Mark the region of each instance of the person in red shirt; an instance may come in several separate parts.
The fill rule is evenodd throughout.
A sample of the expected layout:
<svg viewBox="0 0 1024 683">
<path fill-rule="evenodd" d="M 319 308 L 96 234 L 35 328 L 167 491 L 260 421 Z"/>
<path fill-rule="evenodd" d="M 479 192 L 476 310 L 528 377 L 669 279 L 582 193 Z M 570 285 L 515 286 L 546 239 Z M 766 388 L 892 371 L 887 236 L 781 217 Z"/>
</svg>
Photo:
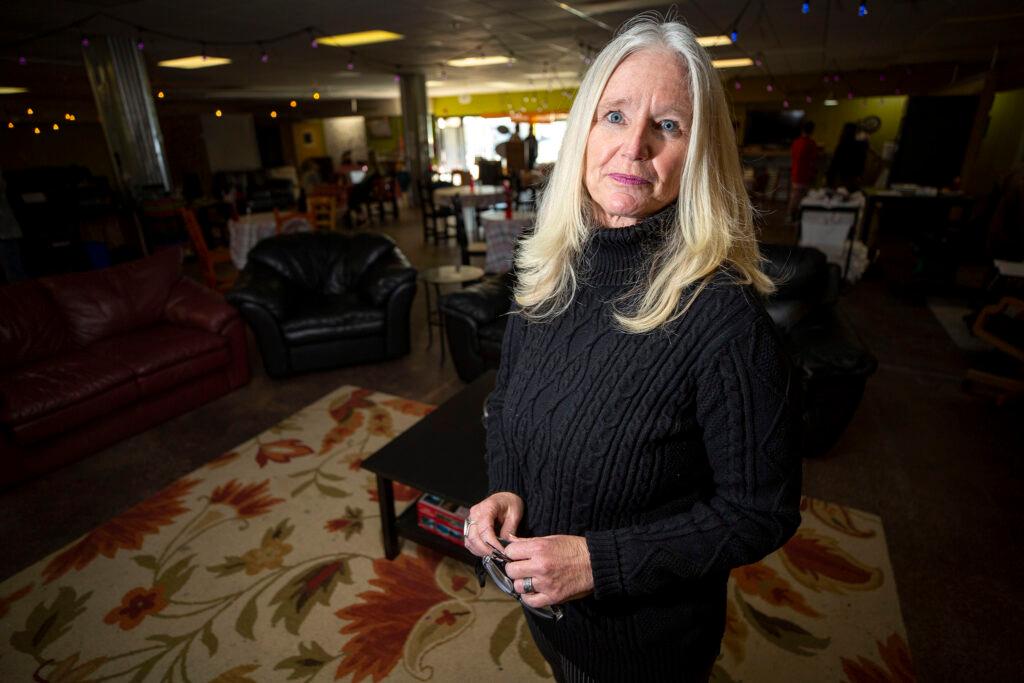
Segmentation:
<svg viewBox="0 0 1024 683">
<path fill-rule="evenodd" d="M 812 136 L 815 126 L 814 121 L 804 121 L 801 125 L 801 135 L 791 145 L 791 178 L 790 197 L 787 213 L 790 220 L 797 220 L 799 207 L 802 200 L 807 193 L 817 174 L 817 162 L 818 150 L 817 145 Z"/>
</svg>

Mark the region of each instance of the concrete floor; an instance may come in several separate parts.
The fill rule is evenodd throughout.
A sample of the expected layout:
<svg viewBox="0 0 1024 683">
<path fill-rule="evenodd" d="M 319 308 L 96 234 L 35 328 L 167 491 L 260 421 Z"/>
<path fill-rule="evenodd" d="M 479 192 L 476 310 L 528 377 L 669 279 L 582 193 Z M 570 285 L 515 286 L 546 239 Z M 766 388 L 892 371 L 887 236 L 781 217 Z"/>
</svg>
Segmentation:
<svg viewBox="0 0 1024 683">
<path fill-rule="evenodd" d="M 1022 511 L 1018 505 L 1024 449 L 1019 406 L 1000 409 L 961 391 L 960 379 L 969 362 L 923 305 L 895 294 L 893 285 L 880 277 L 869 278 L 849 290 L 840 306 L 880 361 L 879 371 L 869 382 L 861 407 L 840 442 L 827 457 L 805 462 L 805 493 L 882 515 L 917 676 L 922 681 L 1020 681 L 1024 666 L 1019 634 L 1024 631 L 1020 582 Z M 439 367 L 437 340 L 428 352 L 422 286 L 412 309 L 412 353 L 403 359 L 273 381 L 262 372 L 257 351 L 252 346 L 253 378 L 247 387 L 40 479 L 0 493 L 1 579 L 67 544 L 95 526 L 343 384 L 353 384 L 432 403 L 441 403 L 462 387 L 449 360 Z M 418 269 L 458 260 L 456 247 L 423 246 L 418 214 L 407 209 L 402 222 L 379 228 L 393 236 Z M 783 225 L 769 225 L 762 236 L 769 242 L 790 239 Z"/>
</svg>

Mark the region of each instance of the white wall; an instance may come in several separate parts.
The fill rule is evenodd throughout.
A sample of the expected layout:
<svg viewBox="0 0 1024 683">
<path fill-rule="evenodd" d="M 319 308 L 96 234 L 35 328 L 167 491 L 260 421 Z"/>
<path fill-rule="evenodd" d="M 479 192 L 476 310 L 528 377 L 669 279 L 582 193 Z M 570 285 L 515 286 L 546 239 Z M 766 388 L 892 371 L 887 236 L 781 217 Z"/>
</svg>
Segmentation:
<svg viewBox="0 0 1024 683">
<path fill-rule="evenodd" d="M 368 150 L 366 134 L 365 119 L 361 116 L 323 118 L 323 124 L 326 151 L 336 165 L 339 161 L 342 153 L 346 150 L 351 150 L 353 160 L 366 159 Z"/>
<path fill-rule="evenodd" d="M 219 118 L 212 115 L 201 116 L 203 137 L 205 142 L 211 171 L 238 171 L 259 169 L 261 164 L 255 132 L 253 116 L 249 114 L 227 114 Z"/>
</svg>

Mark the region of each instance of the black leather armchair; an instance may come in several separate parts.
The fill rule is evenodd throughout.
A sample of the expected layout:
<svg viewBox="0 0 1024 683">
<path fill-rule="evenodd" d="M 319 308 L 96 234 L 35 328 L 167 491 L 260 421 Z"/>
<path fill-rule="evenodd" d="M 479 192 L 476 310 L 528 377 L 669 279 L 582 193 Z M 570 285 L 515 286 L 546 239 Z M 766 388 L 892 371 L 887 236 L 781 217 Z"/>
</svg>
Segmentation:
<svg viewBox="0 0 1024 683">
<path fill-rule="evenodd" d="M 268 376 L 283 377 L 294 373 L 398 357 L 410 351 L 410 310 L 416 290 L 417 272 L 389 237 L 378 234 L 299 233 L 278 236 L 262 241 L 249 253 L 247 264 L 226 299 L 238 308 L 255 334 Z"/>
<path fill-rule="evenodd" d="M 778 282 L 778 290 L 766 303 L 767 311 L 781 331 L 791 358 L 800 370 L 804 386 L 805 454 L 810 456 L 822 455 L 835 444 L 859 405 L 867 378 L 877 369 L 877 362 L 836 308 L 839 294 L 840 270 L 819 251 L 812 248 L 762 245 L 762 253 L 766 258 L 765 271 Z M 512 274 L 490 276 L 477 284 L 444 296 L 440 304 L 457 373 L 463 381 L 470 382 L 485 370 L 498 367 L 502 339 L 511 302 Z"/>
</svg>

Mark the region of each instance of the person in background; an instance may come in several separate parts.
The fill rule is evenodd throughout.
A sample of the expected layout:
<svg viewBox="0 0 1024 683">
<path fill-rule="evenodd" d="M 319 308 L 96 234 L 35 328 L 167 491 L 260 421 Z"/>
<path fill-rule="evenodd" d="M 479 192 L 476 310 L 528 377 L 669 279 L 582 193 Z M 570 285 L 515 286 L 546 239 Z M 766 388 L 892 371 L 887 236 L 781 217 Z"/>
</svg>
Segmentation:
<svg viewBox="0 0 1024 683">
<path fill-rule="evenodd" d="M 868 141 L 858 137 L 858 127 L 856 123 L 845 123 L 826 175 L 827 183 L 830 188 L 836 189 L 842 187 L 852 193 L 859 189 L 867 154 Z"/>
<path fill-rule="evenodd" d="M 812 136 L 816 126 L 813 121 L 806 120 L 801 123 L 801 134 L 791 145 L 791 182 L 787 214 L 790 220 L 795 222 L 798 218 L 799 206 L 815 179 L 817 172 L 818 147 Z"/>
<path fill-rule="evenodd" d="M 538 154 L 538 140 L 535 134 L 535 127 L 532 122 L 529 126 L 528 134 L 524 141 L 526 160 L 526 169 L 531 170 L 535 167 Z"/>
<path fill-rule="evenodd" d="M 525 145 L 519 134 L 519 123 L 511 133 L 509 138 L 505 144 L 506 168 L 506 174 L 510 177 L 518 177 L 520 171 L 524 169 L 526 164 Z"/>
<path fill-rule="evenodd" d="M 0 169 L 0 265 L 6 282 L 10 283 L 27 278 L 21 259 L 20 242 L 22 235 L 20 226 L 14 215 L 7 198 L 7 187 Z"/>
</svg>

